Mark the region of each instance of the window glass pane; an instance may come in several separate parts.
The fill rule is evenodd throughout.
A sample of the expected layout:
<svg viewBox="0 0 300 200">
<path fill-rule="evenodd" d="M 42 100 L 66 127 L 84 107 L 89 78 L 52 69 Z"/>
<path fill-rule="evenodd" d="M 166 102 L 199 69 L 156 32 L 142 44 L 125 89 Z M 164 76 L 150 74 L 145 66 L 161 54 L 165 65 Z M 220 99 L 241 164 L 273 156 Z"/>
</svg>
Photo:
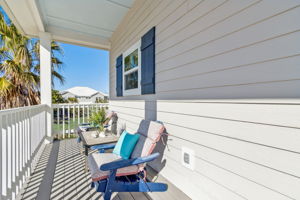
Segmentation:
<svg viewBox="0 0 300 200">
<path fill-rule="evenodd" d="M 125 72 L 129 70 L 138 66 L 138 49 L 136 49 L 136 50 L 132 52 L 132 53 L 125 57 Z"/>
<path fill-rule="evenodd" d="M 125 75 L 125 90 L 131 89 L 138 88 L 138 71 L 135 71 L 135 72 Z"/>
</svg>

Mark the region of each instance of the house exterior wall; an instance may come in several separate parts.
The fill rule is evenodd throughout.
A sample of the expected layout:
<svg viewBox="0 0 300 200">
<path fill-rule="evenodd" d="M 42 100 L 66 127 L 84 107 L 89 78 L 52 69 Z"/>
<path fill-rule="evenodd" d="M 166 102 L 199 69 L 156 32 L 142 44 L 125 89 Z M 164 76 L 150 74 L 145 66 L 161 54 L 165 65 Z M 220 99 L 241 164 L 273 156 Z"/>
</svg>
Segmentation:
<svg viewBox="0 0 300 200">
<path fill-rule="evenodd" d="M 96 99 L 99 98 L 103 99 L 107 98 L 103 95 L 99 93 L 98 93 L 95 95 L 91 96 L 91 100 L 92 102 L 96 102 Z"/>
<path fill-rule="evenodd" d="M 244 1 L 224 0 L 195 1 L 191 0 L 138 0 L 113 35 L 110 56 L 110 97 L 111 109 L 118 112 L 119 120 L 125 122 L 127 130 L 134 132 L 137 128 L 140 120 L 145 118 L 164 122 L 170 136 L 166 147 L 159 145 L 165 151 L 160 163 L 150 164 L 165 177 L 193 199 L 300 199 L 300 91 L 300 15 L 300 0 L 294 0 L 248 0 Z M 123 97 L 116 97 L 116 88 L 115 59 L 137 41 L 154 25 L 156 29 L 156 95 L 139 95 Z M 190 170 L 181 164 L 181 147 L 187 147 L 195 151 L 195 170 Z"/>
<path fill-rule="evenodd" d="M 67 93 L 63 93 L 62 96 L 64 99 L 73 98 L 75 97 L 75 95 L 69 92 L 65 92 Z"/>
<path fill-rule="evenodd" d="M 67 99 L 71 97 L 74 98 L 76 97 L 77 98 L 79 103 L 95 103 L 97 98 L 99 98 L 104 99 L 108 97 L 106 97 L 100 93 L 98 93 L 90 97 L 79 97 L 69 92 L 65 93 L 62 95 L 64 99 Z"/>
</svg>

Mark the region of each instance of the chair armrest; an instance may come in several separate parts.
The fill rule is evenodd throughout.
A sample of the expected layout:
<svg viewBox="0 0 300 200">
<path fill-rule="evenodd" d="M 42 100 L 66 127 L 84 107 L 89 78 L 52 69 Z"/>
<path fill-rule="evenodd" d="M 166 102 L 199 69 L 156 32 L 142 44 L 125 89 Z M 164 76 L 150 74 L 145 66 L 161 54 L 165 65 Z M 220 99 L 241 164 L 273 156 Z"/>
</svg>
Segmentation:
<svg viewBox="0 0 300 200">
<path fill-rule="evenodd" d="M 115 147 L 116 143 L 112 143 L 110 144 L 106 144 L 91 146 L 90 148 L 93 150 L 102 150 L 113 149 Z"/>
<path fill-rule="evenodd" d="M 121 160 L 115 161 L 101 165 L 100 170 L 104 171 L 113 170 L 129 166 L 134 165 L 136 165 L 149 162 L 155 160 L 159 155 L 159 153 L 155 153 L 148 156 L 136 158 L 129 159 L 127 160 L 123 159 Z"/>
</svg>

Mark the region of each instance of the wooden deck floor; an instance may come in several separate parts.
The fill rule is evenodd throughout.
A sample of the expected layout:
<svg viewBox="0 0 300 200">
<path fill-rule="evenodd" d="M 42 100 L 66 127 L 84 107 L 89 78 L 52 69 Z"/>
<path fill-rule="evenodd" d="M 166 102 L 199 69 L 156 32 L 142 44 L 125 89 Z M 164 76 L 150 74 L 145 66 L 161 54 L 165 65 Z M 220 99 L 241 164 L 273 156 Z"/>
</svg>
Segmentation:
<svg viewBox="0 0 300 200">
<path fill-rule="evenodd" d="M 74 138 L 69 140 L 65 140 L 52 144 L 46 146 L 37 166 L 35 170 L 22 193 L 18 199 L 31 200 L 35 199 L 68 200 L 80 199 L 85 200 L 89 199 L 94 200 L 103 199 L 100 193 L 96 193 L 96 191 L 90 187 L 91 179 L 89 173 L 84 173 L 84 156 L 80 154 L 80 146 Z M 151 199 L 147 194 L 141 193 L 115 193 L 113 200 L 147 200 Z M 57 162 L 55 163 L 51 163 L 54 168 L 53 174 L 49 168 L 48 162 Z M 55 152 L 54 148 L 58 148 Z M 52 156 L 56 156 L 56 158 Z"/>
</svg>

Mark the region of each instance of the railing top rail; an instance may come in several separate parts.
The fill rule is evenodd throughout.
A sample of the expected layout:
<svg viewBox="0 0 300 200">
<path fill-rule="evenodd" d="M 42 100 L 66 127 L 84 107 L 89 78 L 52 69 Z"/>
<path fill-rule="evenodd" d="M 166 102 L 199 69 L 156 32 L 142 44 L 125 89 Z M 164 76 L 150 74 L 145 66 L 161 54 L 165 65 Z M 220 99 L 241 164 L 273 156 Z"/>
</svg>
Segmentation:
<svg viewBox="0 0 300 200">
<path fill-rule="evenodd" d="M 63 103 L 61 104 L 52 104 L 52 107 L 57 108 L 57 107 L 66 106 L 88 106 L 101 105 L 105 106 L 107 105 L 108 107 L 109 103 Z"/>
<path fill-rule="evenodd" d="M 25 111 L 39 108 L 46 107 L 48 106 L 45 104 L 40 104 L 38 105 L 27 106 L 21 107 L 8 109 L 0 110 L 0 114 L 6 114 L 16 112 Z"/>
</svg>

